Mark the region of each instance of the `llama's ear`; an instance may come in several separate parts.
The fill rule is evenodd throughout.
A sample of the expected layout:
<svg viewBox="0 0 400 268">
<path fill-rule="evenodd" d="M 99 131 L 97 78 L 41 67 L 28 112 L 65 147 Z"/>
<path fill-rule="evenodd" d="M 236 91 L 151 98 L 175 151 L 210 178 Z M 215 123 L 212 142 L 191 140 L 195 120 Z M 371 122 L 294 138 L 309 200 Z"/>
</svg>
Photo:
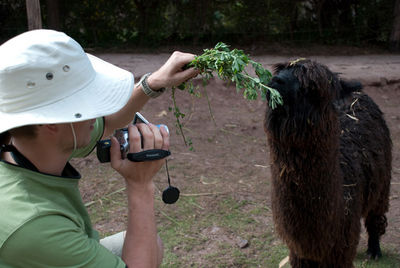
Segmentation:
<svg viewBox="0 0 400 268">
<path fill-rule="evenodd" d="M 273 66 L 274 74 L 278 74 L 281 71 L 286 68 L 287 64 L 285 63 L 278 63 Z"/>
<path fill-rule="evenodd" d="M 361 91 L 362 89 L 362 84 L 358 81 L 352 81 L 340 80 L 340 82 L 342 89 L 342 94 L 340 95 L 344 96 L 352 92 Z"/>
</svg>

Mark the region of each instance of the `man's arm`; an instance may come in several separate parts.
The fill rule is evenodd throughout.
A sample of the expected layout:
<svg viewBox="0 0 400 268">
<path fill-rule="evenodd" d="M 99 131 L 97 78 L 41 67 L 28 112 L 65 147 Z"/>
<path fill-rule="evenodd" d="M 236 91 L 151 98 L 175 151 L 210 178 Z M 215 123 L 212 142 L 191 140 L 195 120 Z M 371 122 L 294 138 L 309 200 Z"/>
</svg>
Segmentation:
<svg viewBox="0 0 400 268">
<path fill-rule="evenodd" d="M 158 260 L 159 252 L 157 241 L 157 233 L 154 206 L 154 186 L 151 184 L 141 187 L 137 186 L 135 190 L 134 186 L 127 186 L 128 196 L 128 215 L 127 230 L 124 242 L 122 254 L 122 258 L 129 267 L 157 267 L 160 261 Z"/>
<path fill-rule="evenodd" d="M 194 55 L 188 53 L 174 52 L 162 67 L 148 77 L 148 84 L 151 89 L 158 90 L 164 87 L 168 88 L 173 86 L 177 86 L 186 81 L 194 77 L 198 74 L 198 71 L 192 68 L 183 70 L 182 67 L 194 59 Z M 105 126 L 103 138 L 108 137 L 116 129 L 124 127 L 131 122 L 136 112 L 140 111 L 150 98 L 144 93 L 140 84 L 136 84 L 132 94 L 126 105 L 119 111 L 111 115 L 105 117 Z"/>
<path fill-rule="evenodd" d="M 162 253 L 158 244 L 154 207 L 154 190 L 153 177 L 166 161 L 164 159 L 146 162 L 132 162 L 127 159 L 121 159 L 118 143 L 115 137 L 112 137 L 111 158 L 111 166 L 123 176 L 125 180 L 128 198 L 128 224 L 122 254 L 122 258 L 129 267 L 157 267 L 161 262 L 160 257 Z M 139 152 L 143 150 L 157 149 L 169 150 L 169 135 L 165 128 L 158 129 L 154 124 L 140 124 L 134 125 L 130 124 L 129 128 L 130 152 Z M 139 130 L 143 138 L 143 149 L 141 148 L 141 144 Z"/>
</svg>

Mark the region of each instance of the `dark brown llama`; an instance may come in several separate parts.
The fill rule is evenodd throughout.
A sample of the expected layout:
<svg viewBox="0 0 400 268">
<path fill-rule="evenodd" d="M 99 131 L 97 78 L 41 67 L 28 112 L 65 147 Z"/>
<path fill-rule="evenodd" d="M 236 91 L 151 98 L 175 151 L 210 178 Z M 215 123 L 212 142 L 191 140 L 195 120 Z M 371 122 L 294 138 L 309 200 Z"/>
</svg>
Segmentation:
<svg viewBox="0 0 400 268">
<path fill-rule="evenodd" d="M 361 91 L 361 84 L 357 82 L 345 82 L 325 66 L 309 60 L 300 60 L 285 64 L 275 65 L 276 74 L 269 85 L 279 91 L 283 99 L 283 105 L 273 110 L 267 108 L 264 125 L 269 144 L 272 167 L 272 206 L 274 223 L 277 232 L 287 245 L 290 251 L 290 263 L 292 267 L 310 267 L 343 268 L 352 267 L 360 234 L 361 218 L 365 218 L 365 226 L 369 236 L 367 253 L 371 258 L 376 259 L 381 256 L 379 240 L 387 225 L 385 214 L 388 210 L 391 173 L 391 143 L 390 134 L 382 113 L 373 100 Z"/>
</svg>

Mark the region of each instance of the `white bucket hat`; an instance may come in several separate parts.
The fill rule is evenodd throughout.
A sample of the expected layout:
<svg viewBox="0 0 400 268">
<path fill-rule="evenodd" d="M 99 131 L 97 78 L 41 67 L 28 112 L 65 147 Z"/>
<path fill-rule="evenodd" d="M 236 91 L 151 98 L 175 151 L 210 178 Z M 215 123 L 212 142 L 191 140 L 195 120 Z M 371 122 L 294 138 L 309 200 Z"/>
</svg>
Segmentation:
<svg viewBox="0 0 400 268">
<path fill-rule="evenodd" d="M 97 118 L 111 114 L 118 111 L 127 103 L 134 86 L 134 77 L 131 73 L 84 52 L 82 48 L 75 40 L 63 33 L 51 30 L 34 30 L 19 35 L 11 39 L 0 46 L 0 133 L 19 126 L 37 124 L 74 122 Z"/>
</svg>

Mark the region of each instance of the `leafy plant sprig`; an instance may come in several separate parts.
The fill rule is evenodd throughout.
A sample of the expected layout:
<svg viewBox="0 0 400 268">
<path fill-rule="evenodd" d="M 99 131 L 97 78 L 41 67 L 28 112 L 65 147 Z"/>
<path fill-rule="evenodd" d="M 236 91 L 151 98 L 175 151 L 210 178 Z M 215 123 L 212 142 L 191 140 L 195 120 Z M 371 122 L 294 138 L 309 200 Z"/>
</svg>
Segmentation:
<svg viewBox="0 0 400 268">
<path fill-rule="evenodd" d="M 269 105 L 273 110 L 279 105 L 283 104 L 281 96 L 277 90 L 267 86 L 272 76 L 268 70 L 263 68 L 261 64 L 252 60 L 241 50 L 236 49 L 230 50 L 228 45 L 219 41 L 213 49 L 204 49 L 204 53 L 198 56 L 190 63 L 186 67 L 188 68 L 193 67 L 200 70 L 200 74 L 203 78 L 203 86 L 205 87 L 210 79 L 214 77 L 214 71 L 220 79 L 234 82 L 238 91 L 243 90 L 243 94 L 246 99 L 255 100 L 260 93 L 261 99 L 266 99 L 267 92 L 269 92 Z M 180 120 L 185 116 L 179 109 L 176 104 L 175 95 L 175 87 L 172 91 L 172 96 L 174 107 L 174 114 L 177 119 L 177 125 L 181 133 L 186 145 L 187 145 Z M 190 83 L 184 83 L 177 88 L 188 91 L 191 94 L 195 94 L 194 84 Z M 250 63 L 253 68 L 257 77 L 252 77 L 245 69 Z"/>
<path fill-rule="evenodd" d="M 200 71 L 200 73 L 207 81 L 213 77 L 213 72 L 216 72 L 219 78 L 223 80 L 229 80 L 235 83 L 238 91 L 244 89 L 243 93 L 245 98 L 251 100 L 257 99 L 259 92 L 263 100 L 265 99 L 268 90 L 270 94 L 269 106 L 274 110 L 278 105 L 282 105 L 283 102 L 279 92 L 272 88 L 267 86 L 272 76 L 268 70 L 263 68 L 261 64 L 252 60 L 241 50 L 236 49 L 230 50 L 228 45 L 227 45 L 219 41 L 213 49 L 205 49 L 203 54 L 196 57 L 187 67 L 194 67 Z M 250 76 L 245 69 L 250 63 L 255 71 L 257 77 Z"/>
</svg>

